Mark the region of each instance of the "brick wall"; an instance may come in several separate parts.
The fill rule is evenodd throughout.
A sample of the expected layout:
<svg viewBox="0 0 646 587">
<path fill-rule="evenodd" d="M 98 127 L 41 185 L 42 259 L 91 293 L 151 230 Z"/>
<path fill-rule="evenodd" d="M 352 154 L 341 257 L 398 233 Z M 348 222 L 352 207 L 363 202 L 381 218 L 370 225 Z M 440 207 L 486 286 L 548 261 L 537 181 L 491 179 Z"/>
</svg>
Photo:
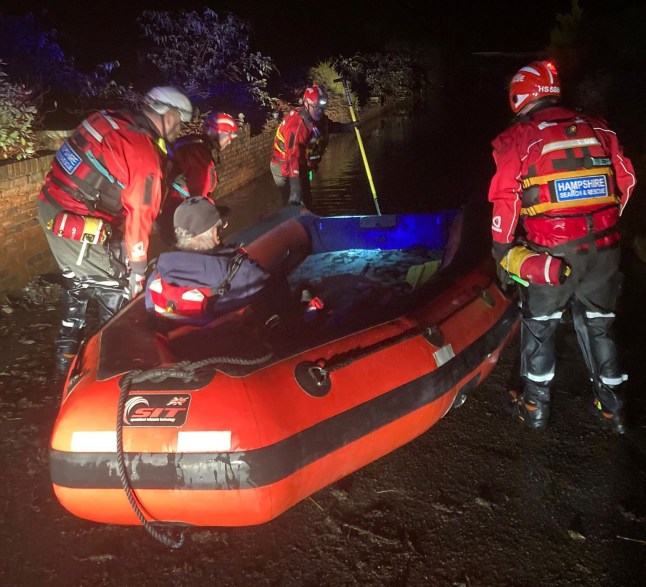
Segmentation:
<svg viewBox="0 0 646 587">
<path fill-rule="evenodd" d="M 50 168 L 53 155 L 49 154 L 24 161 L 10 163 L 6 162 L 0 163 L 0 301 L 8 293 L 19 291 L 34 277 L 40 274 L 58 270 L 37 220 L 36 201 L 38 193 Z M 249 126 L 241 127 L 238 137 L 222 154 L 218 169 L 219 183 L 216 193 L 217 198 L 223 197 L 264 173 L 268 172 L 274 133 L 264 133 L 250 137 Z M 369 107 L 362 110 L 362 121 L 375 117 L 383 110 L 379 107 Z M 61 133 L 61 139 L 68 133 Z"/>
<path fill-rule="evenodd" d="M 37 274 L 56 270 L 57 266 L 50 252 L 44 235 L 37 221 L 36 206 L 36 197 L 51 165 L 52 154 L 23 161 L 2 164 L 0 170 L 0 300 L 6 293 L 18 290 Z"/>
</svg>

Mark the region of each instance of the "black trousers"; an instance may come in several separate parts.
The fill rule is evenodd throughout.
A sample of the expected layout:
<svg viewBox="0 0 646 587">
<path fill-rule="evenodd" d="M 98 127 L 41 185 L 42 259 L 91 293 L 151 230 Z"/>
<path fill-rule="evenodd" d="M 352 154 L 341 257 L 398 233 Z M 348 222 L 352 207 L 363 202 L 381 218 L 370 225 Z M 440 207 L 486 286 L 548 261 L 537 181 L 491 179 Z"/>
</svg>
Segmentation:
<svg viewBox="0 0 646 587">
<path fill-rule="evenodd" d="M 591 247 L 588 251 L 571 253 L 566 259 L 572 270 L 570 277 L 560 286 L 537 285 L 531 284 L 521 290 L 521 354 L 520 369 L 524 384 L 524 400 L 534 403 L 547 403 L 550 399 L 550 386 L 555 373 L 555 333 L 564 309 L 570 305 L 578 343 L 583 355 L 594 389 L 595 398 L 600 401 L 605 411 L 615 414 L 621 410 L 622 403 L 617 393 L 619 387 L 628 378 L 619 366 L 616 345 L 611 336 L 610 330 L 614 320 L 621 279 L 619 268 L 620 251 L 618 247 L 601 249 Z"/>
<path fill-rule="evenodd" d="M 76 354 L 86 325 L 87 307 L 90 300 L 95 300 L 98 306 L 99 325 L 103 324 L 130 300 L 130 291 L 122 244 L 119 239 L 103 245 L 87 245 L 84 250 L 81 242 L 62 238 L 53 234 L 47 227 L 47 222 L 54 218 L 59 210 L 48 202 L 38 200 L 39 222 L 45 233 L 50 249 L 60 268 L 62 276 L 63 294 L 61 300 L 62 318 L 55 344 L 58 357 L 69 357 Z"/>
</svg>

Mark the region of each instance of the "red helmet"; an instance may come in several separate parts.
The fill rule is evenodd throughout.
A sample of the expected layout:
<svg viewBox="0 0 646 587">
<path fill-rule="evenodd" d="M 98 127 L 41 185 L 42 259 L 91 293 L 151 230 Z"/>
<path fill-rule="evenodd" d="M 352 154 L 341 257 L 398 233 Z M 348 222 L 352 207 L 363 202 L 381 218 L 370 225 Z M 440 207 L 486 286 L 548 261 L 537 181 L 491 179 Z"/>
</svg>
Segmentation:
<svg viewBox="0 0 646 587">
<path fill-rule="evenodd" d="M 322 108 L 326 107 L 328 103 L 327 97 L 321 88 L 316 84 L 312 84 L 311 86 L 307 87 L 303 95 L 303 102 L 305 105 L 309 105 Z"/>
<path fill-rule="evenodd" d="M 226 133 L 230 134 L 231 138 L 237 138 L 238 125 L 231 115 L 221 112 L 213 112 L 204 120 L 203 127 L 203 132 L 207 135 L 216 138 L 219 133 Z"/>
<path fill-rule="evenodd" d="M 514 76 L 510 84 L 509 93 L 510 104 L 513 112 L 517 113 L 530 103 L 538 99 L 546 97 L 560 97 L 561 93 L 559 76 L 553 63 L 548 61 L 535 61 L 520 69 Z"/>
</svg>

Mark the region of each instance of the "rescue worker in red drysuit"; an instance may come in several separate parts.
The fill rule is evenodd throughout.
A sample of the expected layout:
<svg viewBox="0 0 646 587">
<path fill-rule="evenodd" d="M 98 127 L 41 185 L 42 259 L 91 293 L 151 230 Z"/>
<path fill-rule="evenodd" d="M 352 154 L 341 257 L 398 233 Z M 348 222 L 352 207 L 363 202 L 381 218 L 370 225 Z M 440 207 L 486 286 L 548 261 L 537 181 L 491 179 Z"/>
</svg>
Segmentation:
<svg viewBox="0 0 646 587">
<path fill-rule="evenodd" d="M 566 108 L 560 104 L 560 81 L 553 63 L 538 60 L 519 70 L 510 83 L 510 105 L 516 116 L 511 127 L 500 134 L 492 143 L 497 170 L 490 184 L 489 200 L 493 205 L 492 231 L 494 255 L 502 282 L 510 278 L 498 263 L 514 245 L 520 218 L 527 248 L 563 259 L 571 269 L 571 275 L 559 286 L 531 284 L 521 288 L 521 345 L 520 374 L 523 380 L 523 392 L 514 398 L 511 406 L 514 416 L 530 428 L 543 428 L 548 424 L 551 383 L 555 373 L 555 332 L 565 309 L 569 304 L 577 337 L 593 385 L 595 410 L 603 421 L 623 433 L 622 402 L 619 391 L 627 376 L 619 366 L 615 344 L 608 332 L 613 322 L 620 284 L 618 221 L 635 187 L 636 179 L 631 162 L 623 153 L 615 133 L 600 119 Z"/>
<path fill-rule="evenodd" d="M 327 96 L 317 84 L 313 84 L 305 90 L 303 97 L 303 105 L 289 112 L 278 127 L 273 145 L 273 151 L 270 168 L 275 184 L 280 190 L 283 197 L 283 202 L 292 205 L 310 205 L 310 171 L 316 169 L 326 149 L 330 132 L 344 132 L 353 128 L 353 124 L 345 124 L 332 121 L 326 116 L 324 111 L 328 104 Z"/>
<path fill-rule="evenodd" d="M 93 113 L 82 122 L 57 152 L 38 198 L 39 223 L 45 232 L 50 248 L 62 272 L 64 287 L 62 302 L 63 317 L 56 341 L 58 371 L 65 375 L 78 348 L 86 321 L 87 303 L 93 298 L 99 305 L 99 321 L 102 325 L 125 304 L 142 290 L 148 258 L 149 236 L 162 202 L 167 161 L 166 143 L 177 139 L 181 122 L 188 122 L 192 115 L 192 105 L 186 96 L 173 87 L 155 87 L 146 94 L 141 110 L 136 112 L 103 110 Z"/>
<path fill-rule="evenodd" d="M 218 183 L 216 165 L 219 161 L 221 152 L 228 147 L 237 136 L 239 128 L 237 122 L 228 114 L 221 112 L 211 112 L 203 122 L 203 134 L 192 134 L 181 137 L 170 147 L 171 169 L 169 175 L 169 190 L 162 207 L 162 211 L 157 223 L 161 237 L 169 244 L 174 244 L 173 215 L 178 206 L 189 197 L 200 196 L 214 201 L 213 195 Z"/>
</svg>

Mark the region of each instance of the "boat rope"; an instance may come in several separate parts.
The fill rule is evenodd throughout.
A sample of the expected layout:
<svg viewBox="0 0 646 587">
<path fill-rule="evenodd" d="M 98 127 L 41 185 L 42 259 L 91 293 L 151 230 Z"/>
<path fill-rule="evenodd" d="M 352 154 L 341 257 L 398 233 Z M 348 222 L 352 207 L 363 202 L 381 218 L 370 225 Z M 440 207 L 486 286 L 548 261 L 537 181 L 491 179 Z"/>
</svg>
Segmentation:
<svg viewBox="0 0 646 587">
<path fill-rule="evenodd" d="M 188 361 L 182 361 L 170 367 L 163 367 L 152 369 L 147 371 L 135 370 L 124 375 L 119 383 L 120 391 L 117 412 L 116 434 L 117 438 L 117 469 L 122 487 L 133 510 L 147 532 L 159 542 L 173 549 L 178 549 L 183 546 L 188 525 L 158 522 L 145 508 L 135 494 L 127 470 L 123 445 L 123 422 L 126 400 L 132 384 L 147 381 L 159 382 L 171 377 L 180 379 L 184 381 L 190 381 L 194 379 L 198 370 L 211 365 L 223 364 L 252 365 L 264 362 L 271 358 L 272 352 L 261 357 L 253 359 L 246 359 L 231 357 L 213 357 L 194 362 Z M 171 534 L 170 530 L 181 527 L 179 538 L 175 539 Z M 166 528 L 168 533 L 160 532 L 157 528 Z"/>
</svg>

